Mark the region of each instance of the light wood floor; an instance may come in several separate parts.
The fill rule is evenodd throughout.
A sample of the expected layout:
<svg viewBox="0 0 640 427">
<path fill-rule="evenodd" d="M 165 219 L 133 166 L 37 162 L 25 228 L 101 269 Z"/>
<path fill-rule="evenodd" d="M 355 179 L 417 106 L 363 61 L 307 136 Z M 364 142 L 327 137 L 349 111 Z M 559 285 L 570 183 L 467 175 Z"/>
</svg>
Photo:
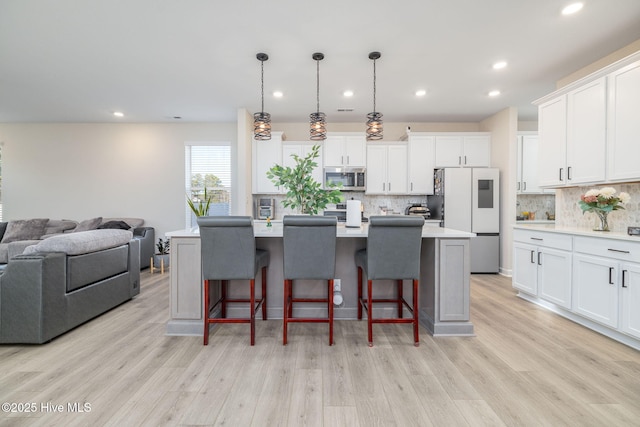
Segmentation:
<svg viewBox="0 0 640 427">
<path fill-rule="evenodd" d="M 472 318 L 478 337 L 456 338 L 434 338 L 421 329 L 421 346 L 413 347 L 410 325 L 374 325 L 375 348 L 366 347 L 366 321 L 336 321 L 334 347 L 328 347 L 326 324 L 295 324 L 290 326 L 288 347 L 281 346 L 281 320 L 258 321 L 256 346 L 249 347 L 248 325 L 223 325 L 212 332 L 209 346 L 203 347 L 201 337 L 166 337 L 163 330 L 168 319 L 168 275 L 144 273 L 141 296 L 43 346 L 0 346 L 0 402 L 35 403 L 39 411 L 30 414 L 0 413 L 0 425 L 106 425 L 123 426 L 152 425 L 305 426 L 520 426 L 623 426 L 640 425 L 640 353 L 517 298 L 507 278 L 491 275 L 472 276 Z M 68 413 L 67 403 L 90 403 L 90 412 Z M 41 404 L 64 405 L 63 414 L 42 411 Z"/>
</svg>

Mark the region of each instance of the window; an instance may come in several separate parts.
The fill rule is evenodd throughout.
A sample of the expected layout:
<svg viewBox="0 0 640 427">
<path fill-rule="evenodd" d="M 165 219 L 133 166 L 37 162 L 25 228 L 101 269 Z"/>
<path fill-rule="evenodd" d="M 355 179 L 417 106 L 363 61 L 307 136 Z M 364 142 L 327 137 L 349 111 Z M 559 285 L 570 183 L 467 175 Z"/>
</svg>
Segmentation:
<svg viewBox="0 0 640 427">
<path fill-rule="evenodd" d="M 185 184 L 186 192 L 197 207 L 204 199 L 205 187 L 207 192 L 212 199 L 208 215 L 230 215 L 231 209 L 231 193 L 232 189 L 231 174 L 231 147 L 229 142 L 212 142 L 208 143 L 186 143 L 185 148 Z M 197 225 L 196 216 L 185 202 L 186 210 L 186 229 Z"/>
</svg>

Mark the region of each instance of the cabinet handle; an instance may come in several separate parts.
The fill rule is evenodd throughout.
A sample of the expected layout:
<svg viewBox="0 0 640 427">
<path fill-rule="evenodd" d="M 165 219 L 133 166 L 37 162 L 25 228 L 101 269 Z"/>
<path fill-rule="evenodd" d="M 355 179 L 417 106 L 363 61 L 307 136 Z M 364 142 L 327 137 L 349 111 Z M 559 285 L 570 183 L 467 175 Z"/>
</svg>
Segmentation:
<svg viewBox="0 0 640 427">
<path fill-rule="evenodd" d="M 622 286 L 623 288 L 627 288 L 626 279 L 626 273 L 628 272 L 627 270 L 623 270 L 622 273 Z"/>
<path fill-rule="evenodd" d="M 541 252 L 538 252 L 538 257 L 537 255 L 538 261 L 538 265 L 542 265 L 541 260 Z"/>
<path fill-rule="evenodd" d="M 609 270 L 609 284 L 613 285 L 614 284 L 612 280 L 613 270 L 614 270 L 613 267 L 610 267 Z"/>
<path fill-rule="evenodd" d="M 543 241 L 543 238 L 541 238 L 531 237 L 530 239 L 532 240 Z"/>
<path fill-rule="evenodd" d="M 383 183 L 383 191 L 385 191 L 386 185 L 387 184 Z"/>
<path fill-rule="evenodd" d="M 341 156 L 341 164 L 344 164 L 344 156 Z"/>
<path fill-rule="evenodd" d="M 347 165 L 351 164 L 350 163 L 350 159 L 348 154 L 347 156 Z"/>
<path fill-rule="evenodd" d="M 572 179 L 571 176 L 571 171 L 572 167 L 570 165 L 567 169 L 567 179 L 568 181 Z"/>
<path fill-rule="evenodd" d="M 465 154 L 464 159 L 464 163 L 466 166 L 467 162 L 467 157 Z"/>
<path fill-rule="evenodd" d="M 561 181 L 562 183 L 563 179 L 563 168 L 560 168 L 559 171 L 559 181 Z"/>
<path fill-rule="evenodd" d="M 411 183 L 411 187 L 410 188 L 412 192 L 413 190 L 413 183 Z"/>
<path fill-rule="evenodd" d="M 463 164 L 462 163 L 461 156 L 459 156 L 459 165 Z"/>
<path fill-rule="evenodd" d="M 523 182 L 523 191 L 526 191 L 526 182 Z"/>
<path fill-rule="evenodd" d="M 533 251 L 530 251 L 530 262 L 533 264 L 535 264 L 534 255 L 535 251 L 531 250 Z"/>
<path fill-rule="evenodd" d="M 391 189 L 391 183 L 388 183 L 388 190 L 390 193 Z"/>
<path fill-rule="evenodd" d="M 610 251 L 620 253 L 629 254 L 630 252 L 631 251 L 624 250 L 620 250 L 608 248 L 607 250 Z"/>
<path fill-rule="evenodd" d="M 520 182 L 517 182 L 517 191 L 520 191 Z"/>
</svg>

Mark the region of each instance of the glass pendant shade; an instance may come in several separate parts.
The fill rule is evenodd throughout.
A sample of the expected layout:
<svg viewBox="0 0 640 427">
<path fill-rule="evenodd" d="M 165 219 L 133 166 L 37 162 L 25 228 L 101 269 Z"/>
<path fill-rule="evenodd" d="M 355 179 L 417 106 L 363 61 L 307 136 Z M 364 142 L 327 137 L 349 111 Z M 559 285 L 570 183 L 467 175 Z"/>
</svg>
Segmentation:
<svg viewBox="0 0 640 427">
<path fill-rule="evenodd" d="M 313 53 L 312 58 L 316 61 L 317 71 L 317 111 L 310 114 L 310 139 L 316 141 L 321 141 L 326 139 L 326 117 L 325 113 L 319 111 L 319 62 L 324 58 L 324 54 L 320 53 Z"/>
<path fill-rule="evenodd" d="M 381 56 L 380 52 L 371 52 L 369 55 L 369 59 L 373 60 L 373 112 L 367 114 L 367 119 L 366 140 L 369 141 L 381 140 L 383 137 L 383 128 L 382 113 L 376 111 L 376 60 L 380 58 Z"/>
<path fill-rule="evenodd" d="M 254 114 L 254 140 L 271 140 L 271 118 L 270 114 L 264 112 L 264 61 L 268 60 L 268 55 L 264 53 L 259 53 L 255 56 L 261 63 L 261 112 Z"/>
</svg>

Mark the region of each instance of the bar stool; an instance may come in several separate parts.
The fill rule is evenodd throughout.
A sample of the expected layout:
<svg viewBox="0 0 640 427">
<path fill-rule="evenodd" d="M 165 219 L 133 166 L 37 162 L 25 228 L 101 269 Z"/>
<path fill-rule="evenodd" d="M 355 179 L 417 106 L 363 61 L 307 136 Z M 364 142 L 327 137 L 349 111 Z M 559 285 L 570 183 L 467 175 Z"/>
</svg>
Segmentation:
<svg viewBox="0 0 640 427">
<path fill-rule="evenodd" d="M 329 323 L 329 345 L 333 345 L 333 281 L 335 273 L 336 234 L 337 218 L 320 216 L 284 216 L 283 221 L 284 268 L 283 345 L 287 345 L 287 332 L 289 322 L 296 322 Z M 322 280 L 327 280 L 327 298 L 299 298 L 293 296 L 293 283 L 295 279 Z M 328 314 L 326 318 L 312 317 L 293 317 L 293 303 L 318 303 L 327 303 Z"/>
<path fill-rule="evenodd" d="M 414 345 L 419 346 L 418 299 L 418 288 L 420 272 L 420 261 L 422 229 L 424 224 L 424 218 L 417 216 L 371 216 L 369 220 L 367 247 L 355 253 L 355 261 L 358 271 L 358 319 L 362 319 L 362 312 L 363 308 L 367 311 L 368 333 L 368 339 L 369 347 L 373 346 L 372 323 L 412 323 L 414 331 Z M 390 279 L 396 280 L 397 286 L 396 298 L 376 299 L 372 298 L 372 280 Z M 373 303 L 393 303 L 397 305 L 397 318 L 373 318 Z M 413 281 L 413 305 L 409 305 L 403 296 L 403 279 L 409 279 Z M 363 298 L 362 286 L 363 272 L 367 275 L 367 299 Z M 412 318 L 403 318 L 403 305 L 413 314 Z"/>
<path fill-rule="evenodd" d="M 201 244 L 202 273 L 204 281 L 204 345 L 208 345 L 209 325 L 213 323 L 250 323 L 250 339 L 251 345 L 255 345 L 255 314 L 262 307 L 262 319 L 267 320 L 266 301 L 266 273 L 270 258 L 269 251 L 256 249 L 252 220 L 250 216 L 209 216 L 196 219 L 200 228 Z M 249 280 L 250 290 L 250 298 L 227 298 L 228 280 Z M 227 303 L 250 303 L 250 318 L 226 318 Z M 220 299 L 210 308 L 209 280 L 221 280 Z M 255 278 L 261 269 L 262 290 L 260 299 L 255 299 Z M 210 317 L 213 310 L 219 303 L 221 308 L 221 318 Z"/>
</svg>

